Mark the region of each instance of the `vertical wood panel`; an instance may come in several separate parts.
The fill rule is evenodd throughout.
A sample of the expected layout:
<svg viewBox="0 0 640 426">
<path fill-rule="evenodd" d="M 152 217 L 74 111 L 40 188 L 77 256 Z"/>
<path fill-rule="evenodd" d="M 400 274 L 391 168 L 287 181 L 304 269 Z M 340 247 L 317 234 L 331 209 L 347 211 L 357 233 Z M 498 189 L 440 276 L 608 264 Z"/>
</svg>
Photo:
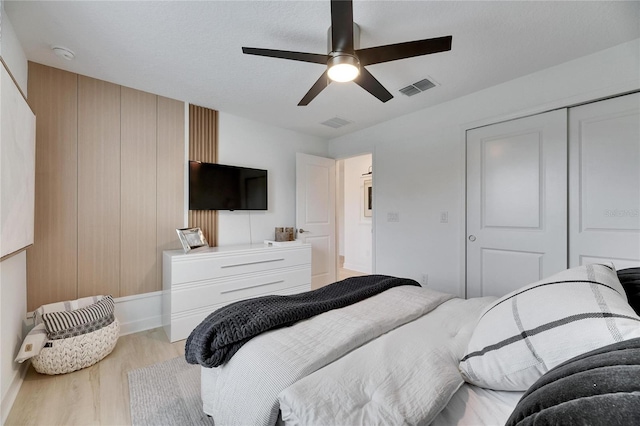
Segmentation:
<svg viewBox="0 0 640 426">
<path fill-rule="evenodd" d="M 78 80 L 78 297 L 99 294 L 110 294 L 119 298 L 120 261 L 120 86 L 79 75 Z"/>
<path fill-rule="evenodd" d="M 162 251 L 181 248 L 175 229 L 184 227 L 184 195 L 185 157 L 184 134 L 185 130 L 184 109 L 184 103 L 182 102 L 158 96 L 157 159 L 157 277 L 161 278 L 162 264 Z M 162 285 L 159 278 L 157 291 L 161 289 Z"/>
<path fill-rule="evenodd" d="M 32 310 L 43 304 L 97 294 L 111 294 L 116 297 L 161 290 L 161 251 L 180 247 L 175 230 L 184 224 L 184 103 L 36 64 L 29 63 L 29 102 L 37 116 L 35 244 L 27 251 L 28 309 Z M 215 110 L 207 114 L 213 126 L 206 130 L 207 138 L 215 137 Z"/>
<path fill-rule="evenodd" d="M 34 245 L 27 250 L 27 310 L 33 310 L 43 304 L 77 298 L 77 292 L 77 79 L 78 75 L 30 62 L 28 77 L 29 102 L 36 115 L 36 141 L 35 226 Z"/>
<path fill-rule="evenodd" d="M 121 241 L 120 256 L 121 260 L 120 277 L 120 297 L 160 290 L 157 277 L 156 252 L 156 154 L 157 96 L 122 86 L 121 91 Z"/>
<path fill-rule="evenodd" d="M 189 160 L 213 163 L 217 163 L 217 111 L 206 108 L 193 105 L 189 105 Z M 201 228 L 211 247 L 217 245 L 217 211 L 207 210 L 189 210 L 189 226 Z"/>
</svg>

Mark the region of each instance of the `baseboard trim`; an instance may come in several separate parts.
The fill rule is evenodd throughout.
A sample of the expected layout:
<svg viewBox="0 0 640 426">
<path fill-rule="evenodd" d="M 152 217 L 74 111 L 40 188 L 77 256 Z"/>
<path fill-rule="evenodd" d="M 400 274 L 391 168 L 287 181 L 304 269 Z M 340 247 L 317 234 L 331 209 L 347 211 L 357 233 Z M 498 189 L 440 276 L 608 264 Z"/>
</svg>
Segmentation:
<svg viewBox="0 0 640 426">
<path fill-rule="evenodd" d="M 2 398 L 0 411 L 1 413 L 1 424 L 5 424 L 12 407 L 16 399 L 30 365 L 30 360 L 20 364 L 20 368 L 16 372 L 6 393 Z"/>
<path fill-rule="evenodd" d="M 162 291 L 155 291 L 157 292 L 146 293 L 138 295 L 128 296 L 114 299 L 116 315 L 120 323 L 121 329 L 120 335 L 125 335 L 139 332 L 155 328 L 162 327 L 163 323 L 162 318 Z"/>
<path fill-rule="evenodd" d="M 142 294 L 122 297 L 114 299 L 115 305 L 115 314 L 119 321 L 121 326 L 121 335 L 125 335 L 160 327 L 163 325 L 162 316 L 162 299 L 163 291 L 158 291 Z M 24 335 L 33 327 L 33 322 L 34 312 L 28 312 L 26 317 L 27 319 L 27 328 Z"/>
</svg>

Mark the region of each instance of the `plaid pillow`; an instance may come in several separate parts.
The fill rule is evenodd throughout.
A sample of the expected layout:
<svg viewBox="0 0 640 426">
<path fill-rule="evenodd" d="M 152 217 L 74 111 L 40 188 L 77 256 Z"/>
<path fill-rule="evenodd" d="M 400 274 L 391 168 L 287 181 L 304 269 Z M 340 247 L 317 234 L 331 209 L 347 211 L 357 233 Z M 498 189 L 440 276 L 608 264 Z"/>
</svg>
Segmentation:
<svg viewBox="0 0 640 426">
<path fill-rule="evenodd" d="M 484 311 L 471 337 L 467 351 L 460 363 L 460 370 L 465 380 L 477 386 L 497 390 L 524 391 L 546 372 L 566 360 L 599 347 L 640 336 L 640 319 L 627 302 L 625 292 L 613 269 L 604 265 L 593 264 L 569 269 L 515 291 L 496 301 Z"/>
<path fill-rule="evenodd" d="M 48 338 L 54 340 L 85 334 L 99 329 L 114 322 L 114 302 L 111 295 L 101 298 L 98 302 L 86 307 L 69 311 L 48 312 L 43 314 L 42 317 L 47 333 Z"/>
</svg>

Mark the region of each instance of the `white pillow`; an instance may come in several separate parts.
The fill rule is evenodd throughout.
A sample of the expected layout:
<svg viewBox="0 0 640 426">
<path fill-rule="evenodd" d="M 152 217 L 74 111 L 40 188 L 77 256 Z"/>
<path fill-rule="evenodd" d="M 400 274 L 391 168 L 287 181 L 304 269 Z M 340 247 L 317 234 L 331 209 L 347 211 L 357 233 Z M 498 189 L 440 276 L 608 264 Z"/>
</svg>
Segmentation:
<svg viewBox="0 0 640 426">
<path fill-rule="evenodd" d="M 43 316 L 45 313 L 58 312 L 67 312 L 79 309 L 84 308 L 100 301 L 103 297 L 101 294 L 96 296 L 91 296 L 69 301 L 57 302 L 41 306 L 34 311 L 34 325 L 37 325 L 43 322 Z"/>
<path fill-rule="evenodd" d="M 21 363 L 34 356 L 38 355 L 48 340 L 45 325 L 42 323 L 35 326 L 27 335 L 24 339 L 18 354 L 15 360 L 16 362 Z"/>
<path fill-rule="evenodd" d="M 640 319 L 628 303 L 625 292 L 613 268 L 603 265 L 594 264 L 569 269 L 515 291 L 499 299 L 485 309 L 471 337 L 467 350 L 459 365 L 464 380 L 481 387 L 497 390 L 525 391 L 543 374 L 557 365 L 575 356 L 606 345 L 640 336 Z"/>
</svg>

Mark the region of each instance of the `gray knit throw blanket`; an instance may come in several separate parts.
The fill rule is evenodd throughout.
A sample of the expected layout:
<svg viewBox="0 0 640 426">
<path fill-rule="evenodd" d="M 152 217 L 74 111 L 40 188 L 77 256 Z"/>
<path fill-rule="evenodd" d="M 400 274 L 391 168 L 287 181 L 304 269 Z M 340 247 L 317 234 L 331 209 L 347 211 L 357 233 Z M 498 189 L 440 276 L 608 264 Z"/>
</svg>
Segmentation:
<svg viewBox="0 0 640 426">
<path fill-rule="evenodd" d="M 415 280 L 381 275 L 371 275 L 349 278 L 312 291 L 286 296 L 272 295 L 239 301 L 216 310 L 198 325 L 191 333 L 186 342 L 185 351 L 186 361 L 191 364 L 199 364 L 205 367 L 217 367 L 227 362 L 248 341 L 261 333 L 274 329 L 287 326 L 330 310 L 341 308 L 373 296 L 393 287 L 404 285 L 420 286 Z"/>
</svg>

